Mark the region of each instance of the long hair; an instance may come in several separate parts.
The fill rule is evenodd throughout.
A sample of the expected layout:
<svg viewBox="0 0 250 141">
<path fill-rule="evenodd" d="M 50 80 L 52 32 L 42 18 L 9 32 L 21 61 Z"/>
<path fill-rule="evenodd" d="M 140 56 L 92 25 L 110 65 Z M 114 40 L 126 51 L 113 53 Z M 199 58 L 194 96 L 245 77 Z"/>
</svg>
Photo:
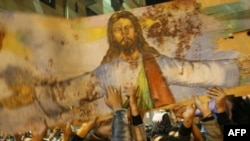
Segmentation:
<svg viewBox="0 0 250 141">
<path fill-rule="evenodd" d="M 114 38 L 112 28 L 114 23 L 116 22 L 121 18 L 125 18 L 131 20 L 131 21 L 134 26 L 136 34 L 136 40 L 135 38 L 136 45 L 140 53 L 148 53 L 156 55 L 158 55 L 160 54 L 157 50 L 152 47 L 150 47 L 143 36 L 142 28 L 141 27 L 136 16 L 134 16 L 131 12 L 125 11 L 118 11 L 120 12 L 116 12 L 110 16 L 108 23 L 107 32 L 109 47 L 105 56 L 104 56 L 102 61 L 101 64 L 109 62 L 118 57 L 120 57 L 119 56 L 121 52 L 119 48 L 115 46 L 114 42 Z"/>
</svg>

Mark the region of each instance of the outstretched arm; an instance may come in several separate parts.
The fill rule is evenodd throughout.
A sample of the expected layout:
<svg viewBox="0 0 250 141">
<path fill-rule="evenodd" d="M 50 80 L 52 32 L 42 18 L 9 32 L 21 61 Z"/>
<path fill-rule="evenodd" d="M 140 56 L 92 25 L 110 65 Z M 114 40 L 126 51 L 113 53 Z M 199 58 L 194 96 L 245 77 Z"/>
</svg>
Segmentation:
<svg viewBox="0 0 250 141">
<path fill-rule="evenodd" d="M 108 92 L 108 93 L 105 97 L 105 101 L 108 106 L 113 110 L 114 114 L 112 125 L 112 129 L 111 140 L 124 141 L 130 141 L 132 140 L 131 135 L 129 124 L 127 116 L 127 110 L 122 108 L 122 100 L 121 91 L 111 86 L 109 86 L 107 90 Z"/>
<path fill-rule="evenodd" d="M 200 100 L 198 96 L 195 96 L 195 103 L 198 109 L 200 109 L 201 112 L 203 117 L 202 122 L 202 124 L 206 131 L 206 140 L 211 141 L 219 141 L 223 140 L 223 135 L 220 127 L 217 121 L 214 117 L 211 110 L 210 110 L 209 106 L 208 101 L 204 101 Z"/>
<path fill-rule="evenodd" d="M 228 87 L 237 86 L 239 81 L 239 69 L 237 64 L 236 61 L 232 60 L 223 60 L 197 61 L 193 61 L 181 60 L 165 57 L 167 56 L 162 56 L 157 59 L 158 63 L 160 65 L 163 75 L 167 80 L 169 84 L 173 84 L 187 86 L 197 86 L 204 87 L 221 86 Z"/>
<path fill-rule="evenodd" d="M 133 86 L 128 88 L 129 94 L 129 106 L 132 118 L 132 133 L 135 140 L 136 141 L 146 141 L 147 139 L 145 127 L 143 123 L 143 120 L 138 107 L 137 104 L 137 99 L 136 95 L 139 88 L 138 87 L 134 88 Z"/>
<path fill-rule="evenodd" d="M 179 135 L 180 140 L 185 141 L 186 141 L 190 140 L 192 129 L 194 119 L 195 111 L 195 105 L 193 104 L 186 106 L 185 110 L 182 115 L 184 120 L 183 121 L 183 122 L 179 130 L 179 131 L 180 137 Z"/>
</svg>

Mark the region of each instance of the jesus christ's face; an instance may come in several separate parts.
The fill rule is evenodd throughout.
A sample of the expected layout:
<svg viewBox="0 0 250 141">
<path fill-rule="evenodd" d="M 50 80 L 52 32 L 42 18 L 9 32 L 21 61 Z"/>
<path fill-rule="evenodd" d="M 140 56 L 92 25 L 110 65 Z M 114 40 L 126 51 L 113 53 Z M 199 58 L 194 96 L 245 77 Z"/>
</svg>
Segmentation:
<svg viewBox="0 0 250 141">
<path fill-rule="evenodd" d="M 124 53 L 128 55 L 134 51 L 135 49 L 135 40 L 136 34 L 134 26 L 131 21 L 131 20 L 125 18 L 121 18 L 113 24 L 113 34 L 114 40 L 116 43 L 117 47 L 119 47 Z"/>
</svg>

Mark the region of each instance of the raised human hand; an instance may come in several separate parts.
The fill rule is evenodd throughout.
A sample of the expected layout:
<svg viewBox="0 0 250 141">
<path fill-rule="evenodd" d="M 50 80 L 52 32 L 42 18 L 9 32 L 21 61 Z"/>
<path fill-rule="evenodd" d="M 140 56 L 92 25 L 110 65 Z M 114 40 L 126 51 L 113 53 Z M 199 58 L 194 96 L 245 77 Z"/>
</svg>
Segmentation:
<svg viewBox="0 0 250 141">
<path fill-rule="evenodd" d="M 183 113 L 183 119 L 184 119 L 183 123 L 185 127 L 190 128 L 193 124 L 194 118 L 196 107 L 194 103 L 191 104 L 187 106 L 186 107 L 185 111 Z"/>
<path fill-rule="evenodd" d="M 132 93 L 130 95 L 129 99 L 130 103 L 129 103 L 131 110 L 131 114 L 134 116 L 136 116 L 140 114 L 139 109 L 137 105 L 137 99 L 138 99 L 136 95 L 138 90 L 138 86 L 137 88 L 134 88 Z"/>
<path fill-rule="evenodd" d="M 225 107 L 226 93 L 221 87 L 214 87 L 209 89 L 208 90 L 208 94 L 207 92 L 208 97 L 216 99 L 215 100 L 215 106 L 217 110 L 218 113 L 224 112 L 225 111 Z"/>
<path fill-rule="evenodd" d="M 179 118 L 183 118 L 183 113 L 185 112 L 186 108 L 186 106 L 184 105 L 176 105 L 172 110 L 174 114 L 175 117 Z"/>
<path fill-rule="evenodd" d="M 199 97 L 196 95 L 194 95 L 194 101 L 197 108 L 200 109 L 201 112 L 203 117 L 207 117 L 207 116 L 212 114 L 212 112 L 210 108 L 209 107 L 209 101 L 201 101 Z"/>
<path fill-rule="evenodd" d="M 187 106 L 186 106 L 185 110 L 182 115 L 184 119 L 193 118 L 194 118 L 196 107 L 194 103 L 191 104 Z"/>
<path fill-rule="evenodd" d="M 112 111 L 118 111 L 116 110 L 122 109 L 122 102 L 123 102 L 122 100 L 121 91 L 116 89 L 117 88 L 111 87 L 113 86 L 108 86 L 107 91 L 108 92 L 106 96 L 104 98 L 106 104 L 114 110 Z"/>
<path fill-rule="evenodd" d="M 76 134 L 81 137 L 83 138 L 86 137 L 90 130 L 92 130 L 96 125 L 97 127 L 97 123 L 98 117 L 96 117 L 86 122 L 83 122 L 81 126 L 77 132 Z"/>
</svg>

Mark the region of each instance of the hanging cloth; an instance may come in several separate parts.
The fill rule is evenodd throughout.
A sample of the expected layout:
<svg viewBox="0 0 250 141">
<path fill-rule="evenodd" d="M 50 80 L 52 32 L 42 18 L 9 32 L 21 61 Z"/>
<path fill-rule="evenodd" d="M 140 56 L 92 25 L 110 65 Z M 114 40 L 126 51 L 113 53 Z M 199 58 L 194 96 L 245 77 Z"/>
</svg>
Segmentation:
<svg viewBox="0 0 250 141">
<path fill-rule="evenodd" d="M 158 107 L 166 105 L 175 103 L 175 100 L 171 91 L 165 79 L 162 75 L 162 73 L 153 55 L 149 54 L 143 54 L 143 61 L 145 72 L 147 79 L 148 85 L 150 92 L 151 98 L 153 102 L 153 106 L 156 107 Z"/>
</svg>

